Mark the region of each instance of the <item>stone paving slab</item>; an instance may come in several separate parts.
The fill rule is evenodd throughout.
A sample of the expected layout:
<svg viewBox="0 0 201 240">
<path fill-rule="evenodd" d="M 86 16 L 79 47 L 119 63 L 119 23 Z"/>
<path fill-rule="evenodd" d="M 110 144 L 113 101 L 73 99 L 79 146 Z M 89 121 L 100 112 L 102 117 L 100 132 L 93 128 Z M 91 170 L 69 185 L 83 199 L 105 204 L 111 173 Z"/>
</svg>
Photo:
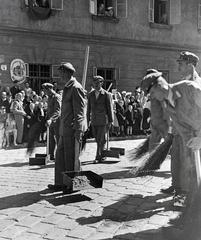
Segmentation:
<svg viewBox="0 0 201 240">
<path fill-rule="evenodd" d="M 172 209 L 172 198 L 160 193 L 160 189 L 169 186 L 171 181 L 170 168 L 170 163 L 168 158 L 163 164 L 161 170 L 152 175 L 134 178 L 130 171 L 134 166 L 140 164 L 137 160 L 130 161 L 128 158 L 128 153 L 144 140 L 138 139 L 132 140 L 110 141 L 110 147 L 123 147 L 126 151 L 126 155 L 122 156 L 118 159 L 112 158 L 108 158 L 104 163 L 98 164 L 93 164 L 96 148 L 96 144 L 93 142 L 88 143 L 85 152 L 81 155 L 82 170 L 89 170 L 101 175 L 104 179 L 103 188 L 91 189 L 84 190 L 68 195 L 61 192 L 52 193 L 47 189 L 47 185 L 54 182 L 54 163 L 50 163 L 45 166 L 29 166 L 27 157 L 25 156 L 26 149 L 18 149 L 0 150 L 0 239 L 27 240 L 43 239 L 52 240 L 61 240 L 66 239 L 71 240 L 81 240 L 85 239 L 94 240 L 110 239 L 123 240 L 129 239 L 142 240 L 158 239 L 163 240 L 161 228 L 168 225 L 169 219 L 177 217 L 178 213 Z M 40 147 L 36 148 L 36 153 L 45 153 L 45 147 Z"/>
</svg>

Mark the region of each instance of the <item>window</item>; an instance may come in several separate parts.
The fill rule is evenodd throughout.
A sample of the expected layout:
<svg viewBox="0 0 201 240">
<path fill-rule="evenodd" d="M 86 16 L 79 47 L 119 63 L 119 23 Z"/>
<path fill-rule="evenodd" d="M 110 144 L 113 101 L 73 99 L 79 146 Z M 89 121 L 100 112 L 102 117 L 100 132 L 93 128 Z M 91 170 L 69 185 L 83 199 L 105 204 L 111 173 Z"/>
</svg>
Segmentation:
<svg viewBox="0 0 201 240">
<path fill-rule="evenodd" d="M 149 0 L 149 22 L 164 25 L 175 24 L 179 24 L 181 21 L 181 0 Z"/>
<path fill-rule="evenodd" d="M 63 0 L 24 0 L 24 3 L 26 7 L 30 7 L 30 4 L 32 7 L 49 8 L 53 10 L 63 10 Z"/>
<path fill-rule="evenodd" d="M 127 16 L 127 0 L 89 0 L 90 2 L 90 12 L 92 15 L 101 16 L 99 17 L 117 18 L 126 18 Z"/>
<path fill-rule="evenodd" d="M 29 67 L 29 79 L 30 87 L 35 91 L 38 93 L 40 92 L 42 84 L 46 82 L 50 82 L 51 78 L 51 67 L 50 65 L 40 64 L 29 64 L 28 69 Z"/>
<path fill-rule="evenodd" d="M 116 69 L 112 68 L 94 68 L 94 70 L 93 75 L 96 76 L 94 75 L 99 75 L 103 77 L 105 81 L 104 82 L 103 88 L 107 90 L 112 91 L 113 88 L 116 88 Z"/>
</svg>

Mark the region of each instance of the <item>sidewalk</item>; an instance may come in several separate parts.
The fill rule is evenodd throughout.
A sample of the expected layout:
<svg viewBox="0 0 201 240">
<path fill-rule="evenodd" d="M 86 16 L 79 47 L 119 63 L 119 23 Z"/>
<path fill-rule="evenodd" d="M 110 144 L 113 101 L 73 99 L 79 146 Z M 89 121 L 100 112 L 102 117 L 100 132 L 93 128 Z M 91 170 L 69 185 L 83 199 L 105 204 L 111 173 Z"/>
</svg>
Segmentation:
<svg viewBox="0 0 201 240">
<path fill-rule="evenodd" d="M 44 166 L 29 166 L 28 162 L 25 158 L 25 149 L 4 150 L 0 150 L 0 240 L 4 239 L 25 240 L 37 240 L 41 239 L 56 240 L 86 240 L 107 240 L 111 239 L 120 240 L 148 240 L 152 239 L 157 240 L 164 240 L 161 231 L 161 227 L 168 225 L 169 219 L 177 216 L 177 212 L 173 212 L 171 205 L 171 197 L 160 193 L 160 188 L 168 187 L 170 183 L 169 160 L 167 159 L 163 164 L 161 169 L 153 175 L 149 176 L 134 178 L 130 172 L 133 166 L 138 163 L 134 161 L 129 161 L 126 156 L 121 156 L 119 159 L 109 158 L 102 164 L 92 164 L 95 154 L 95 142 L 88 143 L 85 152 L 81 155 L 82 170 L 90 170 L 101 175 L 104 179 L 103 188 L 85 190 L 69 195 L 65 195 L 61 192 L 53 193 L 47 190 L 47 184 L 54 182 L 54 162 Z M 141 139 L 136 140 L 129 140 L 111 141 L 109 146 L 124 147 L 127 152 L 135 147 L 144 140 Z M 36 153 L 45 153 L 45 147 L 37 147 Z"/>
</svg>

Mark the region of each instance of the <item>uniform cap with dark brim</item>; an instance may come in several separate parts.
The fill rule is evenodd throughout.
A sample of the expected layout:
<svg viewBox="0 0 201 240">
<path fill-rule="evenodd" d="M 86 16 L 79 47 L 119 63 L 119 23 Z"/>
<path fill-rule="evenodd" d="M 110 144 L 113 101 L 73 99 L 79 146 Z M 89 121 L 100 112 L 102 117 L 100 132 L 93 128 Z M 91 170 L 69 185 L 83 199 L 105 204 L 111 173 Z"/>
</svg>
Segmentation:
<svg viewBox="0 0 201 240">
<path fill-rule="evenodd" d="M 58 69 L 59 70 L 64 70 L 62 69 L 70 70 L 72 72 L 76 72 L 75 69 L 71 63 L 67 62 L 68 63 L 61 63 L 61 64 Z"/>
<path fill-rule="evenodd" d="M 157 83 L 157 79 L 161 76 L 162 76 L 162 72 L 160 72 L 156 71 L 158 72 L 148 74 L 145 76 L 141 82 L 141 86 L 142 90 L 146 93 L 145 94 L 149 93 L 149 92 L 151 88 L 152 87 Z"/>
<path fill-rule="evenodd" d="M 43 83 L 42 86 L 44 89 L 53 89 L 54 85 L 53 87 L 53 84 L 49 83 Z"/>
<path fill-rule="evenodd" d="M 98 75 L 93 77 L 93 81 L 99 80 L 99 81 L 103 82 L 104 80 L 104 78 L 102 76 Z"/>
<path fill-rule="evenodd" d="M 179 58 L 177 59 L 178 63 L 180 61 L 184 61 L 188 63 L 191 63 L 195 65 L 198 63 L 199 59 L 199 57 L 193 53 L 192 52 L 184 51 L 182 53 L 181 51 Z"/>
</svg>

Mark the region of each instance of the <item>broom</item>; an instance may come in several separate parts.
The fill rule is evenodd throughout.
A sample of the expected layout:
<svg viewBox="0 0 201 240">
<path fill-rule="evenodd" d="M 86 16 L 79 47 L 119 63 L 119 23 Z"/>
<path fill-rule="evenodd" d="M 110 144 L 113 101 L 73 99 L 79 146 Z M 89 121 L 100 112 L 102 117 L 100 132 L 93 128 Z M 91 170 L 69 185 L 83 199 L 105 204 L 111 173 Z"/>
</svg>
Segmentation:
<svg viewBox="0 0 201 240">
<path fill-rule="evenodd" d="M 156 147 L 150 154 L 146 154 L 139 166 L 135 167 L 131 170 L 131 173 L 135 175 L 134 176 L 144 175 L 147 173 L 153 172 L 158 169 L 159 169 L 161 165 L 164 161 L 166 158 L 172 144 L 173 139 L 173 135 L 170 133 L 169 132 L 163 143 Z"/>
<path fill-rule="evenodd" d="M 131 160 L 135 160 L 139 158 L 140 158 L 147 153 L 148 153 L 149 147 L 149 142 L 150 138 L 149 136 L 146 140 L 141 143 L 138 147 L 133 149 L 129 151 L 129 157 Z"/>
</svg>

